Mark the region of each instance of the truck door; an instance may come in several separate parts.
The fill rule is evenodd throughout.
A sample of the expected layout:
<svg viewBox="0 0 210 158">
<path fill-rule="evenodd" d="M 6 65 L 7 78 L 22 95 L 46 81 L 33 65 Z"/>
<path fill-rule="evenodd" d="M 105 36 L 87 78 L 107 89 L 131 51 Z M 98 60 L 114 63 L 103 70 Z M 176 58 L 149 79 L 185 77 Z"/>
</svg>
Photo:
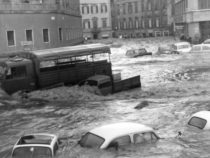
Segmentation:
<svg viewBox="0 0 210 158">
<path fill-rule="evenodd" d="M 28 64 L 24 65 L 20 65 L 8 67 L 4 81 L 2 82 L 2 86 L 5 91 L 10 94 L 16 92 L 20 90 L 30 90 L 34 89 L 36 85 L 35 84 L 35 79 L 32 74 L 34 73 L 33 69 L 32 68 L 32 64 Z"/>
</svg>

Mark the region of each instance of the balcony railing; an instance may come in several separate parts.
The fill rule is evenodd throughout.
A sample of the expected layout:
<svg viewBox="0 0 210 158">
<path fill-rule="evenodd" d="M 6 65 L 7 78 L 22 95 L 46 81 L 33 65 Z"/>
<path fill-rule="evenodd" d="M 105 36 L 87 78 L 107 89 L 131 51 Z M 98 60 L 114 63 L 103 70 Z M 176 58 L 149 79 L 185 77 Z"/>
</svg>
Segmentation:
<svg viewBox="0 0 210 158">
<path fill-rule="evenodd" d="M 71 7 L 73 8 L 67 7 L 69 8 L 60 5 L 58 4 L 25 4 L 16 4 L 4 3 L 0 3 L 0 13 L 31 13 L 35 12 L 35 13 L 39 12 L 40 13 L 53 12 L 63 13 L 73 15 L 79 16 L 80 14 L 79 9 L 76 9 L 76 7 Z"/>
</svg>

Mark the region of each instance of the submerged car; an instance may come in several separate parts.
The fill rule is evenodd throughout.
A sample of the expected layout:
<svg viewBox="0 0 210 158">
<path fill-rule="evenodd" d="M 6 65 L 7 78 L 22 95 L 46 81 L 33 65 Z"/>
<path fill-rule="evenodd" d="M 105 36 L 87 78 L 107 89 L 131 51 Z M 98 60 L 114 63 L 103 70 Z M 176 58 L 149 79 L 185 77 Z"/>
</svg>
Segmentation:
<svg viewBox="0 0 210 158">
<path fill-rule="evenodd" d="M 59 147 L 58 138 L 56 135 L 50 134 L 29 134 L 31 135 L 26 135 L 21 137 L 16 143 L 13 148 L 12 153 L 12 158 L 54 158 L 57 152 Z"/>
<path fill-rule="evenodd" d="M 148 51 L 144 48 L 139 48 L 141 49 L 131 49 L 126 52 L 126 56 L 129 57 L 133 58 L 141 56 L 150 55 L 152 55 L 152 52 L 146 52 Z"/>
<path fill-rule="evenodd" d="M 167 46 L 162 46 L 158 47 L 158 52 L 156 53 L 161 54 L 179 54 L 179 52 L 173 49 L 172 45 L 165 45 Z"/>
<path fill-rule="evenodd" d="M 210 39 L 206 39 L 203 43 L 204 44 L 210 44 Z"/>
<path fill-rule="evenodd" d="M 172 44 L 172 48 L 176 51 L 180 53 L 189 53 L 191 50 L 191 44 L 188 42 L 177 42 L 179 43 Z"/>
<path fill-rule="evenodd" d="M 192 115 L 188 123 L 188 126 L 196 127 L 196 128 L 204 130 L 209 130 L 210 128 L 210 111 L 201 111 L 199 112 L 198 112 Z"/>
<path fill-rule="evenodd" d="M 210 43 L 208 44 L 203 44 L 193 45 L 192 48 L 191 53 L 210 53 Z"/>
<path fill-rule="evenodd" d="M 93 148 L 106 149 L 113 148 L 118 149 L 118 147 L 127 145 L 131 144 L 148 143 L 156 142 L 159 138 L 155 133 L 153 129 L 152 128 L 142 124 L 127 122 L 121 122 L 123 123 L 119 123 L 111 124 L 96 128 L 88 132 L 83 136 L 79 142 L 80 146 L 89 148 Z"/>
<path fill-rule="evenodd" d="M 189 53 L 191 50 L 191 44 L 187 42 L 177 42 L 179 43 L 175 43 L 170 45 L 164 46 L 162 46 L 158 48 L 158 54 L 176 54 L 185 53 Z"/>
</svg>

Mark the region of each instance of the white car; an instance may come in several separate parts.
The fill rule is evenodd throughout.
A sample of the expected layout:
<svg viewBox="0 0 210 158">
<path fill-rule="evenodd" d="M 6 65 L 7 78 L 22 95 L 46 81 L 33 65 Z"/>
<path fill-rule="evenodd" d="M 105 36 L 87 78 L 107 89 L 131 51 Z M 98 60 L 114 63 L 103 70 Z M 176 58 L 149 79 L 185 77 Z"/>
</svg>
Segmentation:
<svg viewBox="0 0 210 158">
<path fill-rule="evenodd" d="M 26 135 L 21 137 L 16 143 L 13 148 L 12 153 L 12 158 L 54 158 L 58 150 L 58 138 L 56 135 L 50 134 L 29 134 L 31 135 Z"/>
<path fill-rule="evenodd" d="M 153 129 L 150 127 L 141 124 L 128 122 L 121 122 L 123 123 L 119 123 L 111 124 L 96 128 L 87 133 L 83 136 L 79 142 L 80 146 L 90 148 L 94 148 L 105 149 L 112 148 L 112 147 L 117 149 L 118 147 L 131 144 L 135 144 L 152 142 L 156 142 L 159 138 L 155 133 Z"/>
<path fill-rule="evenodd" d="M 196 45 L 193 45 L 192 48 L 191 53 L 210 53 L 210 44 L 200 44 Z"/>
<path fill-rule="evenodd" d="M 210 111 L 202 111 L 198 112 L 192 115 L 189 121 L 188 122 L 188 126 L 196 127 L 197 128 L 204 130 L 209 130 L 210 128 Z"/>
<path fill-rule="evenodd" d="M 176 51 L 180 53 L 189 53 L 191 50 L 191 44 L 187 42 L 179 42 L 177 43 L 171 45 L 171 46 L 174 52 L 175 51 Z"/>
</svg>

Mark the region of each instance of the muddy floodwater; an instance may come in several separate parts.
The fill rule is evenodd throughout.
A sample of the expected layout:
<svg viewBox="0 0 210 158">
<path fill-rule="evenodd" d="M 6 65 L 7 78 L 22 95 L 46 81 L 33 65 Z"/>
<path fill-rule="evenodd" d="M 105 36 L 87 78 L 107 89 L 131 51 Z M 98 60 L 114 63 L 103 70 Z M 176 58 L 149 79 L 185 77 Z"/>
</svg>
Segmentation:
<svg viewBox="0 0 210 158">
<path fill-rule="evenodd" d="M 139 88 L 103 97 L 98 97 L 92 94 L 93 99 L 66 98 L 65 102 L 61 100 L 51 101 L 39 100 L 44 98 L 22 101 L 17 101 L 3 95 L 1 96 L 0 111 L 0 157 L 8 157 L 11 148 L 20 136 L 26 133 L 43 132 L 54 133 L 62 137 L 64 142 L 62 148 L 59 152 L 58 157 L 75 158 L 110 158 L 114 157 L 119 158 L 138 158 L 142 157 L 153 158 L 210 158 L 210 132 L 192 129 L 185 127 L 190 116 L 195 112 L 202 110 L 210 110 L 210 54 L 205 53 L 199 54 L 158 55 L 135 58 L 126 58 L 123 53 L 115 54 L 112 55 L 113 68 L 120 71 L 124 78 L 134 75 L 141 74 L 142 89 Z M 103 151 L 99 150 L 83 149 L 76 144 L 79 138 L 87 131 L 95 127 L 110 123 L 120 122 L 126 121 L 142 123 L 154 128 L 161 139 L 156 143 L 144 145 L 126 147 L 117 151 Z M 177 131 L 182 131 L 184 136 L 177 138 Z M 117 52 L 122 50 L 122 48 L 113 48 L 113 52 Z"/>
</svg>

